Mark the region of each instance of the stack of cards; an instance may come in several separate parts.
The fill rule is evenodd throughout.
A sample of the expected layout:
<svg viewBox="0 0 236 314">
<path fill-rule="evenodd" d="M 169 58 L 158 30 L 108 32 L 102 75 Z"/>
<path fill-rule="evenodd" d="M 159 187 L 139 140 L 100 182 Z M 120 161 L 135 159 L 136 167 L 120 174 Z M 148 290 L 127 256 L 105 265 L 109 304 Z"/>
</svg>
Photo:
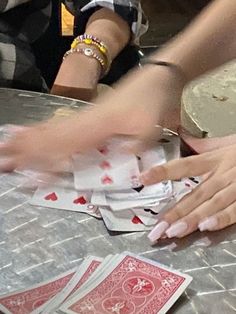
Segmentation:
<svg viewBox="0 0 236 314">
<path fill-rule="evenodd" d="M 113 231 L 127 232 L 132 231 L 143 231 L 152 229 L 157 221 L 159 213 L 171 207 L 177 201 L 196 186 L 198 181 L 189 179 L 178 182 L 172 182 L 168 181 L 155 184 L 151 186 L 142 186 L 139 181 L 140 173 L 155 166 L 166 163 L 166 157 L 164 148 L 160 145 L 147 151 L 141 153 L 137 156 L 123 152 L 121 148 L 122 142 L 114 139 L 105 146 L 84 155 L 77 155 L 73 157 L 73 174 L 68 174 L 60 178 L 55 184 L 42 187 L 37 189 L 31 201 L 32 205 L 41 206 L 86 213 L 97 218 L 103 218 L 105 224 L 108 230 Z"/>
<path fill-rule="evenodd" d="M 107 313 L 128 314 L 135 313 L 162 314 L 166 313 L 179 297 L 190 283 L 192 279 L 190 276 L 168 268 L 153 261 L 126 252 L 121 254 L 107 256 L 104 260 L 96 257 L 87 257 L 80 266 L 57 277 L 22 291 L 17 292 L 0 297 L 0 310 L 5 314 L 37 314 L 63 313 L 68 314 L 102 314 Z"/>
</svg>

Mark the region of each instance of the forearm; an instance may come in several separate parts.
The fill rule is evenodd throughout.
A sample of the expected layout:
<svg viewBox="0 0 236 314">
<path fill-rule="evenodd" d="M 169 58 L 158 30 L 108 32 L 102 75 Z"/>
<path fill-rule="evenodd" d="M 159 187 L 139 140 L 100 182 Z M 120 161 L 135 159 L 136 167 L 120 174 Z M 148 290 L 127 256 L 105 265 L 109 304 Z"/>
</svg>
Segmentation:
<svg viewBox="0 0 236 314">
<path fill-rule="evenodd" d="M 86 34 L 90 34 L 98 38 L 104 42 L 108 48 L 111 58 L 114 59 L 118 54 L 128 43 L 131 35 L 131 31 L 129 27 L 127 22 L 122 19 L 119 15 L 110 10 L 106 8 L 102 8 L 94 13 L 90 18 L 86 26 Z"/>
<path fill-rule="evenodd" d="M 94 96 L 94 91 L 101 75 L 101 67 L 98 61 L 78 53 L 72 53 L 63 62 L 58 74 L 51 92 L 57 94 L 88 100 Z M 106 44 L 111 60 L 113 60 L 129 41 L 130 37 L 130 29 L 127 22 L 124 21 L 120 16 L 108 9 L 102 8 L 94 13 L 90 18 L 87 23 L 85 32 L 96 37 Z"/>
<path fill-rule="evenodd" d="M 181 67 L 186 76 L 188 81 L 193 79 L 206 72 L 215 68 L 236 57 L 236 1 L 228 0 L 216 0 L 197 17 L 192 24 L 170 42 L 161 50 L 154 54 L 155 59 L 159 60 L 163 60 L 175 63 Z"/>
</svg>

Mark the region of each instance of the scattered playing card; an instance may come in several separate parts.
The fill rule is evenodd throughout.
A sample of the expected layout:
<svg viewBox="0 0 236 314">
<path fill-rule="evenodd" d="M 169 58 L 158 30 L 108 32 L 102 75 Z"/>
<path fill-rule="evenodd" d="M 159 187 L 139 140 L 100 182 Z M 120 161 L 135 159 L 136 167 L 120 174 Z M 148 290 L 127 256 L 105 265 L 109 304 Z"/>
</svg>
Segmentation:
<svg viewBox="0 0 236 314">
<path fill-rule="evenodd" d="M 103 220 L 108 230 L 113 231 L 129 232 L 140 231 L 150 230 L 151 228 L 147 226 L 145 226 L 141 219 L 132 212 L 132 210 L 127 209 L 116 213 L 107 208 L 101 207 L 100 210 Z"/>
<path fill-rule="evenodd" d="M 92 193 L 89 191 L 77 191 L 77 190 L 59 186 L 56 184 L 49 186 L 45 186 L 37 189 L 33 196 L 34 197 L 30 200 L 30 204 L 38 206 L 45 207 L 60 209 L 74 211 L 88 214 L 97 218 L 101 218 L 98 206 L 91 204 L 91 197 Z"/>
<path fill-rule="evenodd" d="M 117 189 L 135 187 L 140 185 L 138 180 L 140 173 L 137 159 L 134 155 L 122 154 L 112 155 L 109 159 L 99 158 L 94 164 L 90 165 L 84 169 L 81 169 L 81 161 L 79 156 L 74 161 L 74 172 L 75 188 L 78 190 L 104 190 L 108 189 L 113 190 Z"/>
<path fill-rule="evenodd" d="M 69 210 L 88 214 L 97 218 L 103 218 L 106 228 L 112 231 L 129 232 L 150 230 L 159 218 L 157 218 L 158 214 L 163 213 L 171 207 L 199 184 L 200 179 L 194 177 L 181 180 L 176 182 L 166 181 L 149 186 L 144 186 L 140 185 L 139 178 L 140 172 L 145 171 L 151 168 L 162 164 L 167 161 L 166 155 L 166 150 L 168 157 L 173 151 L 176 159 L 178 151 L 178 145 L 173 149 L 173 142 L 179 139 L 173 136 L 170 142 L 169 139 L 162 139 L 162 146 L 160 145 L 143 152 L 138 156 L 126 153 L 121 148 L 124 142 L 120 139 L 113 139 L 106 144 L 85 154 L 78 154 L 73 156 L 74 164 L 74 174 L 65 174 L 54 183 L 42 186 L 38 188 L 30 202 L 33 205 L 64 210 Z M 165 151 L 163 147 L 168 147 Z"/>
</svg>

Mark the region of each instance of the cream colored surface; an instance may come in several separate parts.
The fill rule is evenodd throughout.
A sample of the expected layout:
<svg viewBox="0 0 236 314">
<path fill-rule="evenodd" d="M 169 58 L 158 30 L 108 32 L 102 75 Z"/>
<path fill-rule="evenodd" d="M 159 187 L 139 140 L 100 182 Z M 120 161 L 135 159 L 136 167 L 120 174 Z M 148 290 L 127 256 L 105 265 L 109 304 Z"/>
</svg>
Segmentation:
<svg viewBox="0 0 236 314">
<path fill-rule="evenodd" d="M 214 72 L 191 83 L 184 91 L 182 99 L 182 123 L 186 129 L 190 131 L 193 135 L 201 137 L 203 132 L 207 132 L 208 137 L 222 136 L 236 133 L 236 62 L 233 62 L 226 65 Z"/>
</svg>

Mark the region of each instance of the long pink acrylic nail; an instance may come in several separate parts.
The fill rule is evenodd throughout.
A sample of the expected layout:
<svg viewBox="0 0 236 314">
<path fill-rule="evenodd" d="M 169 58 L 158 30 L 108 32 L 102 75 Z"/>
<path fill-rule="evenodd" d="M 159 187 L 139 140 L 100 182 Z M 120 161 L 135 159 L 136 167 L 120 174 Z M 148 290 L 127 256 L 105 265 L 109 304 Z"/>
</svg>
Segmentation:
<svg viewBox="0 0 236 314">
<path fill-rule="evenodd" d="M 166 230 L 166 234 L 168 238 L 171 238 L 176 237 L 182 234 L 187 230 L 188 226 L 186 222 L 179 222 L 172 224 L 169 229 Z"/>
<path fill-rule="evenodd" d="M 214 230 L 217 225 L 218 221 L 217 222 L 217 218 L 213 217 L 210 217 L 203 220 L 203 221 L 199 223 L 198 227 L 201 232 L 206 230 L 210 231 Z"/>
<path fill-rule="evenodd" d="M 159 223 L 154 227 L 154 228 L 148 235 L 149 240 L 154 243 L 156 241 L 162 236 L 165 231 L 169 226 L 169 224 L 167 222 L 163 221 Z"/>
</svg>

